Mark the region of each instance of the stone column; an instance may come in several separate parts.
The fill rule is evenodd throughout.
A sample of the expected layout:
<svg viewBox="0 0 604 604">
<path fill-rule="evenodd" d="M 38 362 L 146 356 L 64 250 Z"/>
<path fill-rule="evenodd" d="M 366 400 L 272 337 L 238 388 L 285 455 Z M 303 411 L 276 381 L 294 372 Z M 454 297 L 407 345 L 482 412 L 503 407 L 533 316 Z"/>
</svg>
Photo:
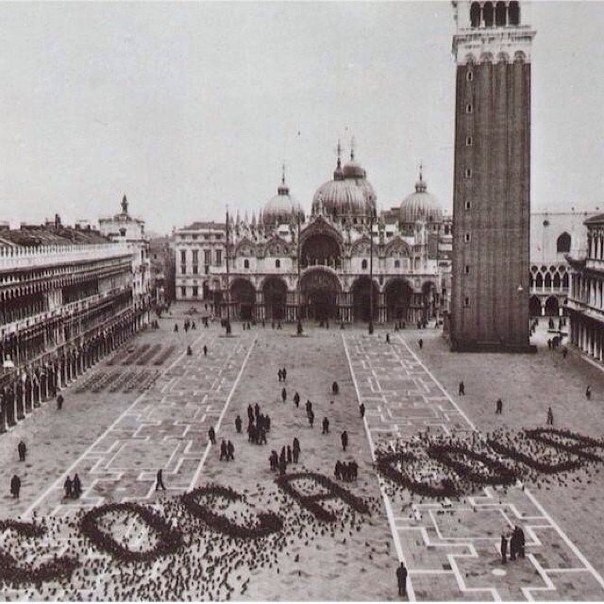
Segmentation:
<svg viewBox="0 0 604 604">
<path fill-rule="evenodd" d="M 5 406 L 6 422 L 9 427 L 14 426 L 16 422 L 15 404 L 16 400 L 14 389 L 14 384 L 7 389 L 5 399 Z"/>
<path fill-rule="evenodd" d="M 33 393 L 32 380 L 30 376 L 28 376 L 24 384 L 24 392 L 25 414 L 33 412 L 33 404 L 32 397 Z"/>
</svg>

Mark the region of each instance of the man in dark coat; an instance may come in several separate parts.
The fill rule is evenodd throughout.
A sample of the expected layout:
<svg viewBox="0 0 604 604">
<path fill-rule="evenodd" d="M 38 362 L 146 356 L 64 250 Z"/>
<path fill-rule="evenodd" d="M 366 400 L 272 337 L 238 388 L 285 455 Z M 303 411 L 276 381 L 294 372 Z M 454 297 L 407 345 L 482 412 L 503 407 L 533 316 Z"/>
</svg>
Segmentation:
<svg viewBox="0 0 604 604">
<path fill-rule="evenodd" d="M 60 393 L 57 397 L 57 409 L 60 410 L 62 409 L 63 401 L 64 403 L 64 397 Z"/>
<path fill-rule="evenodd" d="M 315 416 L 313 411 L 311 409 L 307 414 L 308 420 L 311 428 L 313 428 L 314 422 L 314 418 Z"/>
<path fill-rule="evenodd" d="M 205 346 L 204 344 L 203 348 L 203 352 L 204 356 L 207 356 L 208 349 L 206 344 Z"/>
<path fill-rule="evenodd" d="M 325 417 L 323 420 L 322 425 L 322 434 L 328 434 L 329 432 L 329 422 L 328 418 Z"/>
<path fill-rule="evenodd" d="M 64 483 L 64 487 L 65 495 L 64 493 L 65 498 L 71 498 L 72 496 L 72 482 L 68 475 Z M 156 486 L 156 491 L 157 489 L 157 484 Z"/>
<path fill-rule="evenodd" d="M 502 414 L 503 402 L 501 398 L 499 398 L 496 402 L 496 414 Z"/>
<path fill-rule="evenodd" d="M 293 398 L 293 401 L 297 408 L 299 407 L 300 397 L 299 393 L 296 391 Z"/>
<path fill-rule="evenodd" d="M 503 533 L 502 532 L 501 539 L 500 549 L 501 555 L 501 560 L 502 564 L 506 564 L 507 560 L 508 543 L 507 536 Z"/>
<path fill-rule="evenodd" d="M 229 440 L 227 443 L 227 453 L 228 453 L 227 457 L 227 461 L 230 460 L 234 460 L 234 447 L 233 443 Z"/>
<path fill-rule="evenodd" d="M 235 425 L 237 433 L 241 434 L 242 430 L 242 420 L 239 414 L 236 418 L 235 421 Z"/>
<path fill-rule="evenodd" d="M 348 436 L 347 431 L 344 431 L 341 435 L 341 441 L 343 449 L 345 452 L 348 445 Z"/>
<path fill-rule="evenodd" d="M 301 451 L 299 440 L 295 437 L 293 440 L 292 450 L 293 458 L 294 463 L 298 463 L 299 456 Z"/>
<path fill-rule="evenodd" d="M 339 392 L 339 387 L 337 382 L 335 380 L 332 384 L 332 393 L 333 395 L 337 395 Z"/>
<path fill-rule="evenodd" d="M 364 418 L 365 412 L 365 406 L 362 402 L 359 407 L 359 410 L 361 418 Z"/>
<path fill-rule="evenodd" d="M 463 381 L 460 381 L 459 384 L 458 391 L 458 395 L 461 395 L 459 396 L 465 395 L 465 386 Z"/>
<path fill-rule="evenodd" d="M 21 481 L 19 477 L 15 474 L 12 478 L 11 480 L 10 487 L 10 491 L 13 497 L 18 499 L 19 497 L 20 490 L 21 486 Z"/>
<path fill-rule="evenodd" d="M 21 440 L 18 445 L 19 462 L 20 461 L 25 461 L 26 451 L 26 447 L 25 443 Z"/>
<path fill-rule="evenodd" d="M 72 494 L 74 498 L 79 498 L 81 494 L 82 490 L 82 487 L 81 482 L 77 473 L 76 473 L 72 481 Z"/>
<path fill-rule="evenodd" d="M 221 461 L 224 460 L 228 461 L 228 452 L 226 440 L 222 439 L 220 447 L 220 456 L 219 460 Z"/>
<path fill-rule="evenodd" d="M 282 400 L 285 404 L 287 397 L 287 392 L 285 388 L 283 388 L 281 394 Z"/>
<path fill-rule="evenodd" d="M 159 469 L 156 476 L 156 485 L 155 489 L 156 491 L 161 488 L 164 492 L 166 488 L 163 482 L 163 470 Z"/>
<path fill-rule="evenodd" d="M 408 572 L 403 562 L 401 562 L 399 567 L 397 568 L 396 572 L 398 587 L 398 592 L 399 596 L 407 596 L 406 588 L 406 584 Z"/>
<path fill-rule="evenodd" d="M 214 428 L 211 426 L 209 429 L 208 434 L 211 444 L 216 444 L 216 437 Z"/>
</svg>

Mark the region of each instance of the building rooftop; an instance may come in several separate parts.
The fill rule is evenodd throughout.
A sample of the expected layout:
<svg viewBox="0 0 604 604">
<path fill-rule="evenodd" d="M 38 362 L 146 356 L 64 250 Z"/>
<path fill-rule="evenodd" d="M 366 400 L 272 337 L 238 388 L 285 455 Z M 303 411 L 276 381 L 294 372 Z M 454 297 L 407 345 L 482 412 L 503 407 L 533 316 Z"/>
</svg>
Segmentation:
<svg viewBox="0 0 604 604">
<path fill-rule="evenodd" d="M 226 223 L 218 223 L 213 221 L 209 222 L 203 222 L 197 221 L 176 231 L 186 231 L 193 230 L 197 231 L 214 229 L 221 230 L 226 230 Z"/>
<path fill-rule="evenodd" d="M 109 239 L 101 235 L 98 231 L 87 228 L 83 229 L 64 226 L 60 224 L 34 225 L 21 225 L 20 229 L 6 230 L 2 230 L 0 237 L 0 245 L 18 246 L 27 247 L 34 247 L 54 245 L 85 245 L 105 243 L 109 242 Z"/>
</svg>

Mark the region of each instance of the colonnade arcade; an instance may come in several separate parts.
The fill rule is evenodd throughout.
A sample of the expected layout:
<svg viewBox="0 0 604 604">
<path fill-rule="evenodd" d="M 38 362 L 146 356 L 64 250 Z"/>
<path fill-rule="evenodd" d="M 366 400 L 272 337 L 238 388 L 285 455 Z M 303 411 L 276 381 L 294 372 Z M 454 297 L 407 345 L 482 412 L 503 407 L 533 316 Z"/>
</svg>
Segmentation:
<svg viewBox="0 0 604 604">
<path fill-rule="evenodd" d="M 402 321 L 413 323 L 433 318 L 438 304 L 435 283 L 426 280 L 419 289 L 414 288 L 409 280 L 403 277 L 374 278 L 372 287 L 373 305 L 370 300 L 370 278 L 365 275 L 356 276 L 346 288 L 336 271 L 326 266 L 310 266 L 302 272 L 299 285 L 296 279 L 290 279 L 289 287 L 285 278 L 278 276 L 266 277 L 254 286 L 252 279 L 238 276 L 234 278 L 230 286 L 230 307 L 227 312 L 226 302 L 221 303 L 221 317 L 244 321 L 261 320 L 294 322 L 298 319 L 298 305 L 301 319 L 321 321 L 328 319 L 340 322 L 368 321 L 373 306 L 373 320 L 379 323 Z M 225 295 L 220 299 L 225 302 Z"/>
</svg>

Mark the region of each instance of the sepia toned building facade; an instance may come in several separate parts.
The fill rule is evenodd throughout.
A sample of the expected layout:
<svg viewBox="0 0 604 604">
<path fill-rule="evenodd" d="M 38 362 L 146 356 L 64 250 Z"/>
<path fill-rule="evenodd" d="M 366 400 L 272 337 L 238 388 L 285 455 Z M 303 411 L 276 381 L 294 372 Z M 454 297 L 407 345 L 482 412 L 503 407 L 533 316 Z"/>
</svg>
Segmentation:
<svg viewBox="0 0 604 604">
<path fill-rule="evenodd" d="M 325 321 L 423 322 L 440 316 L 448 282 L 442 275 L 449 272 L 452 235 L 450 218 L 445 218 L 438 202 L 427 190 L 427 184 L 421 172 L 414 192 L 391 210 L 378 212 L 376 205 L 377 197 L 364 169 L 355 159 L 352 150 L 350 161 L 342 165 L 339 148 L 336 168 L 331 179 L 319 187 L 313 197 L 309 216 L 292 195 L 283 175 L 276 194 L 251 218 L 228 217 L 228 228 L 224 224 L 224 263 L 210 264 L 197 297 L 209 301 L 214 312 L 222 318 L 235 318 L 245 320 L 294 321 L 298 319 Z M 188 263 L 196 244 L 199 260 L 204 235 L 213 236 L 213 223 L 196 223 L 206 229 L 188 227 L 175 232 L 176 265 L 185 269 L 176 278 L 177 296 L 184 279 L 191 279 Z"/>
<path fill-rule="evenodd" d="M 132 271 L 132 249 L 126 244 L 113 243 L 92 229 L 75 229 L 63 226 L 57 216 L 55 222 L 40 226 L 23 226 L 17 230 L 0 230 L 0 357 L 2 364 L 0 371 L 0 432 L 4 431 L 38 406 L 136 332 L 144 323 L 145 308 L 134 305 Z"/>
</svg>

